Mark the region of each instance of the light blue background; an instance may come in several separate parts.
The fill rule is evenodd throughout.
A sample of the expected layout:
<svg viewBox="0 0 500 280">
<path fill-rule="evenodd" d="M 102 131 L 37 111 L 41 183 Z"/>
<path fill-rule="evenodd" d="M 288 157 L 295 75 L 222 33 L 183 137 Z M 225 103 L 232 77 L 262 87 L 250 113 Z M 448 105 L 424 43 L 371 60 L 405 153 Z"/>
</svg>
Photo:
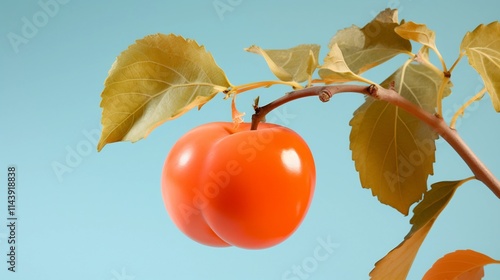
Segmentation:
<svg viewBox="0 0 500 280">
<path fill-rule="evenodd" d="M 110 144 L 98 154 L 94 147 L 100 128 L 100 96 L 107 73 L 116 56 L 135 40 L 152 33 L 174 33 L 195 39 L 209 50 L 234 84 L 274 79 L 261 57 L 244 52 L 243 48 L 256 44 L 265 48 L 288 48 L 301 43 L 322 44 L 321 59 L 326 55 L 328 41 L 336 31 L 354 24 L 362 26 L 385 7 L 398 8 L 400 18 L 425 23 L 437 33 L 437 43 L 448 64 L 452 64 L 459 52 L 459 45 L 465 32 L 480 24 L 498 20 L 499 5 L 497 0 L 453 1 L 281 1 L 219 0 L 234 5 L 232 10 L 219 15 L 212 4 L 216 1 L 83 1 L 71 0 L 59 5 L 59 10 L 16 52 L 6 36 L 11 32 L 21 35 L 24 16 L 30 21 L 43 10 L 37 1 L 2 1 L 0 5 L 0 95 L 0 279 L 137 279 L 282 279 L 288 270 L 312 259 L 320 239 L 330 239 L 339 246 L 306 275 L 311 279 L 366 279 L 375 262 L 400 243 L 410 228 L 409 220 L 391 208 L 380 204 L 370 191 L 361 188 L 348 147 L 349 123 L 353 111 L 362 103 L 362 97 L 354 94 L 339 95 L 326 105 L 311 99 L 286 105 L 281 112 L 290 116 L 282 121 L 274 114 L 275 121 L 298 131 L 309 143 L 317 162 L 317 188 L 309 213 L 300 228 L 285 242 L 270 249 L 254 251 L 232 248 L 220 249 L 202 246 L 185 237 L 172 223 L 164 208 L 160 192 L 160 174 L 164 159 L 176 139 L 195 126 L 209 121 L 230 120 L 230 102 L 217 98 L 200 111 L 191 111 L 180 119 L 164 124 L 142 142 Z M 408 279 L 419 279 L 438 258 L 451 251 L 470 248 L 500 260 L 500 201 L 480 182 L 470 182 L 460 188 L 427 237 L 414 263 Z M 500 177 L 500 151 L 498 147 L 500 116 L 493 111 L 489 97 L 485 97 L 480 103 L 473 105 L 460 122 L 458 129 L 471 147 L 493 172 Z M 18 169 L 18 273 L 8 273 L 6 261 L 6 168 L 14 164 Z M 445 117 L 449 118 L 461 103 L 481 88 L 481 81 L 463 59 L 453 74 L 454 92 L 445 102 Z M 440 139 L 434 175 L 429 182 L 463 179 L 472 173 L 451 148 Z M 252 99 L 260 94 L 262 102 L 268 102 L 289 89 L 282 86 L 248 93 L 238 99 L 239 108 L 250 116 Z M 55 163 L 68 164 L 67 158 L 79 149 L 81 160 L 73 159 L 71 171 L 58 178 L 53 169 Z M 370 79 L 381 81 L 395 69 L 396 63 L 366 74 Z M 486 279 L 500 279 L 500 266 L 486 266 Z M 404 57 L 394 59 L 400 64 Z"/>
</svg>

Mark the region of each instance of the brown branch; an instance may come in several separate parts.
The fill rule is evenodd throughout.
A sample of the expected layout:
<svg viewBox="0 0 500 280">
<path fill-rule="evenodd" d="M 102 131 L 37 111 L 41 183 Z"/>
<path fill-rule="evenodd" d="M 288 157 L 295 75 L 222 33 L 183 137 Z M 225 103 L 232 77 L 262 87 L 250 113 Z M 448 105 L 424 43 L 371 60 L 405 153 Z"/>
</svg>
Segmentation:
<svg viewBox="0 0 500 280">
<path fill-rule="evenodd" d="M 291 92 L 262 107 L 255 107 L 255 113 L 252 117 L 252 124 L 251 129 L 257 129 L 258 125 L 270 111 L 286 103 L 299 98 L 314 96 L 319 96 L 320 100 L 324 102 L 328 101 L 335 94 L 343 92 L 348 92 L 361 93 L 372 97 L 379 100 L 388 102 L 406 111 L 419 119 L 434 129 L 459 155 L 469 167 L 475 176 L 476 179 L 482 182 L 500 199 L 500 182 L 480 160 L 461 138 L 455 129 L 450 128 L 442 118 L 428 112 L 405 98 L 392 89 L 387 89 L 379 87 L 375 85 L 366 86 L 356 85 L 336 85 L 334 86 L 319 86 L 311 87 Z"/>
<path fill-rule="evenodd" d="M 491 172 L 480 160 L 477 156 L 467 145 L 459 135 L 455 129 L 450 128 L 442 118 L 442 117 L 434 115 L 422 109 L 422 108 L 411 102 L 391 89 L 378 88 L 371 96 L 372 96 L 380 100 L 388 102 L 401 108 L 424 122 L 435 130 L 459 155 L 469 167 L 477 179 L 482 182 L 500 199 L 500 183 L 496 177 Z"/>
<path fill-rule="evenodd" d="M 334 94 L 344 92 L 357 92 L 365 94 L 368 94 L 368 87 L 364 86 L 354 85 L 338 85 L 334 86 L 318 86 L 306 88 L 290 92 L 279 98 L 264 106 L 255 108 L 255 112 L 252 116 L 252 122 L 251 129 L 253 130 L 257 129 L 258 125 L 265 117 L 269 112 L 278 107 L 284 104 L 297 99 L 307 97 L 314 96 L 318 96 L 322 102 L 327 102 Z"/>
</svg>

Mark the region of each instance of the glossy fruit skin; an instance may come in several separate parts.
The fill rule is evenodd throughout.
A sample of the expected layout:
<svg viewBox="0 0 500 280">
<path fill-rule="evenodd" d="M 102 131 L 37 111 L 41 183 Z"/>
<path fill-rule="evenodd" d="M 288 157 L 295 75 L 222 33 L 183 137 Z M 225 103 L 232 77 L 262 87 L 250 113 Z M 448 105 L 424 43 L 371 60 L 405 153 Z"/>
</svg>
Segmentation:
<svg viewBox="0 0 500 280">
<path fill-rule="evenodd" d="M 206 245 L 219 247 L 234 246 L 250 249 L 261 249 L 277 245 L 289 237 L 300 225 L 310 205 L 314 191 L 316 177 L 314 160 L 311 151 L 303 139 L 295 132 L 279 125 L 263 123 L 255 130 L 250 130 L 250 123 L 241 123 L 237 129 L 233 129 L 233 124 L 225 122 L 203 124 L 183 135 L 172 148 L 165 161 L 162 174 L 162 196 L 168 213 L 179 229 L 193 240 Z"/>
</svg>

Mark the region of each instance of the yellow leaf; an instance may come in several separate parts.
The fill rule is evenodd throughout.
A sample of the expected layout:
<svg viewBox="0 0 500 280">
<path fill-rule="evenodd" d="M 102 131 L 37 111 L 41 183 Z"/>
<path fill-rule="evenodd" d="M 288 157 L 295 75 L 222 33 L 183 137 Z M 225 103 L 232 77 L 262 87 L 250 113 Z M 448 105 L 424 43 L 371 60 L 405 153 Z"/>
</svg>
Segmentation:
<svg viewBox="0 0 500 280">
<path fill-rule="evenodd" d="M 344 56 L 346 63 L 353 73 L 360 74 L 390 59 L 398 54 L 404 53 L 411 54 L 411 46 L 410 42 L 395 33 L 394 28 L 399 26 L 397 12 L 397 10 L 386 9 L 377 15 L 378 16 L 362 28 L 354 26 L 339 31 L 331 40 L 329 46 L 331 49 L 334 45 L 338 45 Z"/>
<path fill-rule="evenodd" d="M 211 99 L 219 92 L 229 88 L 230 84 L 224 73 L 216 64 L 210 53 L 206 52 L 205 48 L 198 45 L 195 41 L 174 35 L 155 34 L 147 36 L 133 44 L 118 56 L 111 68 L 105 81 L 105 87 L 101 95 L 102 119 L 103 130 L 98 145 L 99 152 L 107 143 L 122 141 L 137 141 L 147 136 L 154 128 L 168 120 L 178 117 L 194 107 L 200 107 Z"/>
<path fill-rule="evenodd" d="M 320 76 L 327 84 L 332 83 L 340 83 L 354 81 L 358 81 L 370 84 L 372 84 L 372 82 L 352 72 L 349 68 L 344 59 L 342 52 L 336 43 L 330 47 L 330 50 L 318 72 Z"/>
<path fill-rule="evenodd" d="M 236 105 L 236 93 L 232 98 L 232 105 L 231 103 L 232 115 L 233 125 L 235 129 L 238 128 L 239 124 L 243 122 L 243 116 L 246 114 L 237 110 Z"/>
<path fill-rule="evenodd" d="M 383 280 L 387 279 L 396 280 L 405 280 L 409 272 L 418 251 L 433 223 L 433 221 L 428 223 L 417 232 L 410 238 L 405 240 L 392 250 L 382 259 L 377 262 L 374 269 L 370 273 L 371 280 Z"/>
<path fill-rule="evenodd" d="M 492 101 L 494 107 L 497 112 L 500 112 L 500 23 L 496 21 L 486 25 L 480 25 L 473 31 L 466 34 L 461 44 L 461 51 L 467 55 L 470 64 L 479 74 L 482 78 Z"/>
<path fill-rule="evenodd" d="M 379 101 L 370 97 L 366 99 L 365 103 L 355 112 L 350 124 L 352 128 L 350 136 L 350 144 L 356 169 L 359 173 L 362 186 L 371 189 L 373 195 L 377 196 L 380 202 L 390 205 L 405 215 L 407 215 L 410 206 L 415 202 L 419 201 L 427 188 L 427 176 L 433 172 L 436 133 L 427 125 L 402 109 L 383 101 Z M 433 113 L 435 109 L 436 97 L 443 78 L 428 66 L 414 63 L 402 67 L 381 84 L 385 87 L 389 87 L 391 82 L 394 82 L 395 90 L 407 99 L 429 112 Z M 445 92 L 449 92 L 449 84 Z"/>
<path fill-rule="evenodd" d="M 490 264 L 500 264 L 500 260 L 495 260 L 481 253 L 471 250 L 460 250 L 447 254 L 438 260 L 424 276 L 423 280 L 459 279 L 476 280 L 480 280 L 484 275 L 484 266 Z"/>
<path fill-rule="evenodd" d="M 380 22 L 383 23 L 397 23 L 398 21 L 398 13 L 397 9 L 393 9 L 387 8 L 386 9 L 382 11 L 375 17 L 374 21 Z"/>
<path fill-rule="evenodd" d="M 419 63 L 424 64 L 432 65 L 430 61 L 429 52 L 429 48 L 425 46 L 423 46 L 419 51 L 416 56 L 415 59 L 415 61 Z M 439 71 L 441 70 L 436 70 Z"/>
<path fill-rule="evenodd" d="M 317 67 L 317 63 L 319 54 L 320 46 L 315 44 L 303 44 L 289 49 L 279 50 L 266 50 L 254 45 L 245 49 L 246 51 L 262 55 L 273 73 L 279 80 L 290 82 L 292 81 L 297 82 L 304 82 L 310 78 Z"/>
<path fill-rule="evenodd" d="M 371 280 L 383 280 L 387 279 L 396 280 L 405 280 L 418 251 L 426 236 L 430 230 L 433 224 L 439 215 L 449 202 L 457 188 L 467 181 L 472 180 L 469 178 L 464 180 L 458 181 L 441 182 L 433 184 L 430 191 L 425 194 L 423 199 L 413 210 L 414 214 L 410 222 L 413 226 L 402 242 L 397 247 L 392 250 L 383 258 L 376 263 L 374 269 L 370 272 Z"/>
<path fill-rule="evenodd" d="M 411 22 L 406 22 L 395 28 L 395 32 L 405 39 L 412 40 L 416 42 L 420 43 L 432 49 L 436 50 L 435 39 L 435 35 L 434 31 L 430 30 L 425 24 L 419 24 L 409 21 Z"/>
</svg>

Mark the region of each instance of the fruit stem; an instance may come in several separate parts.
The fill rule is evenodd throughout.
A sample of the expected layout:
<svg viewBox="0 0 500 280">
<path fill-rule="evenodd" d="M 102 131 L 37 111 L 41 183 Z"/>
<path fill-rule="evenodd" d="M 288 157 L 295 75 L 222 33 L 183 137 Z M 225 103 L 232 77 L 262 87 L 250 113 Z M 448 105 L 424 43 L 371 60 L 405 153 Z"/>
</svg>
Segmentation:
<svg viewBox="0 0 500 280">
<path fill-rule="evenodd" d="M 422 121 L 434 129 L 459 155 L 470 168 L 477 180 L 482 182 L 500 199 L 500 182 L 480 160 L 467 145 L 459 135 L 456 130 L 448 126 L 441 116 L 430 113 L 405 98 L 399 94 L 392 88 L 386 89 L 374 84 L 368 86 L 358 85 L 344 85 L 318 86 L 310 87 L 290 92 L 262 107 L 255 106 L 255 112 L 252 116 L 251 130 L 256 130 L 259 124 L 270 111 L 286 103 L 296 99 L 312 96 L 318 96 L 322 102 L 327 102 L 335 94 L 345 92 L 349 92 L 360 93 L 382 101 L 388 102 L 406 111 Z"/>
</svg>

